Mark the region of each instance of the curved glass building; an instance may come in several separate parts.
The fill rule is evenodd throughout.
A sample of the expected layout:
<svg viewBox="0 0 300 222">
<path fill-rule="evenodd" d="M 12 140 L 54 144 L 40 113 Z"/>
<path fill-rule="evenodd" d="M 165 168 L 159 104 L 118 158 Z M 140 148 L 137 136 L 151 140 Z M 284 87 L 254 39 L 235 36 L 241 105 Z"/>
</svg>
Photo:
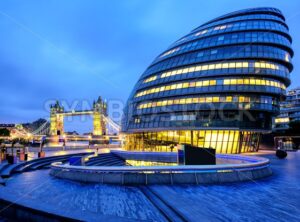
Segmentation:
<svg viewBox="0 0 300 222">
<path fill-rule="evenodd" d="M 137 82 L 127 102 L 122 123 L 122 130 L 126 135 L 125 148 L 129 150 L 162 151 L 173 151 L 176 144 L 182 143 L 191 144 L 198 147 L 215 148 L 218 153 L 237 153 L 254 151 L 258 149 L 260 135 L 271 131 L 273 116 L 278 114 L 279 108 L 279 102 L 285 95 L 286 88 L 290 83 L 289 74 L 292 70 L 291 58 L 293 54 L 291 47 L 291 39 L 283 14 L 276 8 L 253 8 L 230 13 L 212 20 L 198 27 L 174 43 L 166 50 L 156 57 Z"/>
</svg>

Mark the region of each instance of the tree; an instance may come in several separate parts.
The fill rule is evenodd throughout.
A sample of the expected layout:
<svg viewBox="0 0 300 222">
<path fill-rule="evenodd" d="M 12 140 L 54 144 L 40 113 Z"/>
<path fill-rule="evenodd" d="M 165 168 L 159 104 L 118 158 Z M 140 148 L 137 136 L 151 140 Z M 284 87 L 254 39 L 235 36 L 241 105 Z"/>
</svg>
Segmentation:
<svg viewBox="0 0 300 222">
<path fill-rule="evenodd" d="M 10 131 L 6 128 L 1 128 L 0 131 L 0 136 L 5 136 L 9 137 L 10 135 Z"/>
</svg>

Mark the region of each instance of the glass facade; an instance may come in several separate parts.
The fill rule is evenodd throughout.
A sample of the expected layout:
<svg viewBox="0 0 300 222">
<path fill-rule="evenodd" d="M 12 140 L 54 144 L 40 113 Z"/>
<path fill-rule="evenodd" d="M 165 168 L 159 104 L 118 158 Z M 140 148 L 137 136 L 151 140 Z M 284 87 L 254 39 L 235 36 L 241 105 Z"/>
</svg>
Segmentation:
<svg viewBox="0 0 300 222">
<path fill-rule="evenodd" d="M 293 68 L 291 61 L 294 53 L 291 47 L 291 38 L 283 15 L 278 9 L 270 8 L 256 8 L 237 11 L 214 19 L 198 27 L 174 43 L 157 57 L 145 71 L 137 82 L 129 98 L 125 108 L 122 123 L 122 131 L 126 135 L 125 148 L 129 150 L 158 151 L 175 151 L 176 144 L 186 143 L 199 147 L 212 147 L 219 153 L 237 153 L 254 151 L 258 150 L 260 134 L 272 131 L 272 118 L 278 114 L 280 100 L 285 97 L 286 89 L 290 83 L 290 73 Z"/>
<path fill-rule="evenodd" d="M 280 105 L 280 113 L 274 120 L 274 126 L 273 131 L 278 132 L 285 131 L 289 129 L 289 124 L 292 122 L 300 121 L 300 88 L 296 88 L 296 89 L 289 90 L 287 94 L 286 100 L 281 102 Z"/>
<path fill-rule="evenodd" d="M 237 130 L 200 130 L 202 131 L 194 130 L 189 131 L 186 130 L 182 131 L 168 131 L 152 132 L 133 134 L 128 137 L 126 146 L 127 150 L 153 151 L 158 152 L 172 152 L 176 151 L 176 144 L 191 144 L 198 147 L 215 148 L 217 153 L 236 153 L 257 151 L 257 146 L 259 142 L 259 133 L 245 131 L 241 132 Z"/>
</svg>

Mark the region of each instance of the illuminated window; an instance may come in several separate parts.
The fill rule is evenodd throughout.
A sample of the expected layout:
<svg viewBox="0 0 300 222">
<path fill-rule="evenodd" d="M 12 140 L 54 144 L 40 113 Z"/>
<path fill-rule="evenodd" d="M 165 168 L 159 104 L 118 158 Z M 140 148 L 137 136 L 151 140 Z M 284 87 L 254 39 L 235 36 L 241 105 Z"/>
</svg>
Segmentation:
<svg viewBox="0 0 300 222">
<path fill-rule="evenodd" d="M 231 79 L 230 85 L 231 84 L 232 85 L 236 85 L 237 84 L 237 80 L 235 79 Z"/>
<path fill-rule="evenodd" d="M 192 98 L 187 98 L 186 100 L 186 104 L 191 104 L 192 102 Z"/>
<path fill-rule="evenodd" d="M 226 98 L 226 102 L 232 102 L 232 96 L 227 96 Z"/>
<path fill-rule="evenodd" d="M 177 89 L 178 89 L 182 88 L 183 84 L 181 83 L 179 84 L 177 84 Z"/>
<path fill-rule="evenodd" d="M 229 68 L 235 68 L 235 63 L 229 63 Z"/>
<path fill-rule="evenodd" d="M 199 98 L 193 98 L 192 101 L 192 103 L 198 103 L 199 102 Z"/>
<path fill-rule="evenodd" d="M 222 63 L 222 68 L 225 68 L 223 69 L 227 68 L 226 69 L 230 67 L 229 66 L 228 63 L 224 63 L 223 65 Z"/>
<path fill-rule="evenodd" d="M 180 99 L 179 104 L 185 104 L 185 99 Z"/>
<path fill-rule="evenodd" d="M 223 83 L 225 85 L 229 85 L 230 83 L 230 79 L 225 79 Z"/>
<path fill-rule="evenodd" d="M 243 79 L 238 79 L 237 82 L 237 84 L 244 84 L 244 83 Z"/>
<path fill-rule="evenodd" d="M 202 82 L 201 81 L 197 81 L 199 82 L 196 82 L 196 87 L 201 87 L 202 86 Z"/>
<path fill-rule="evenodd" d="M 239 63 L 236 63 L 236 68 L 242 68 L 243 66 L 241 62 L 237 62 Z"/>
<path fill-rule="evenodd" d="M 216 64 L 215 68 L 217 69 L 221 69 L 222 68 L 222 64 Z"/>
<path fill-rule="evenodd" d="M 195 71 L 195 67 L 192 67 L 188 69 L 188 72 L 194 72 Z"/>
<path fill-rule="evenodd" d="M 202 82 L 203 86 L 208 86 L 209 85 L 209 81 L 207 80 L 206 80 Z"/>
<path fill-rule="evenodd" d="M 250 85 L 255 85 L 255 79 L 250 79 Z"/>
<path fill-rule="evenodd" d="M 189 85 L 190 89 L 192 87 L 194 87 L 196 86 L 196 82 L 190 82 Z"/>
<path fill-rule="evenodd" d="M 206 97 L 206 102 L 208 103 L 212 102 L 212 97 Z"/>
<path fill-rule="evenodd" d="M 217 102 L 219 102 L 219 97 L 213 97 L 212 101 L 216 103 Z"/>
<path fill-rule="evenodd" d="M 183 88 L 188 88 L 189 87 L 189 83 L 184 83 L 183 86 Z"/>
<path fill-rule="evenodd" d="M 208 68 L 210 70 L 215 69 L 215 65 L 213 64 L 211 65 L 209 65 Z"/>
<path fill-rule="evenodd" d="M 289 117 L 284 117 L 286 118 L 275 118 L 275 123 L 288 123 L 290 121 Z"/>
<path fill-rule="evenodd" d="M 209 83 L 209 85 L 216 85 L 216 80 L 210 80 Z"/>
<path fill-rule="evenodd" d="M 169 100 L 165 100 L 154 102 L 145 103 L 138 106 L 138 109 L 151 108 L 151 107 L 164 106 L 176 104 L 182 105 L 187 104 L 208 103 L 217 103 L 221 102 L 230 103 L 234 102 L 235 103 L 239 102 L 240 103 L 248 103 L 252 102 L 265 103 L 269 103 L 267 99 L 263 98 L 254 97 L 242 96 L 230 96 L 222 97 L 216 96 L 212 97 L 208 96 L 209 97 L 192 98 L 188 98 Z M 244 104 L 246 105 L 242 108 L 248 109 L 250 108 L 250 104 Z"/>
<path fill-rule="evenodd" d="M 134 97 L 138 97 L 146 95 L 165 91 L 178 89 L 185 88 L 204 87 L 217 85 L 245 85 L 270 86 L 279 88 L 283 89 L 287 89 L 285 85 L 277 81 L 263 79 L 253 78 L 244 78 L 234 79 L 236 78 L 231 79 L 225 78 L 227 79 L 218 79 L 204 80 L 195 82 L 195 81 L 181 83 L 169 85 L 153 88 L 139 92 Z"/>
</svg>

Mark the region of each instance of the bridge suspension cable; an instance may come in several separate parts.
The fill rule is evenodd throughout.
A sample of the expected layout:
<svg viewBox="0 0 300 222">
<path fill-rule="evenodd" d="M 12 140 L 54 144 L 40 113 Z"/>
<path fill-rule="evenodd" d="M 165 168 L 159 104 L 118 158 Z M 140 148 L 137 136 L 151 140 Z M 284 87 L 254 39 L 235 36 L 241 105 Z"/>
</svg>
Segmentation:
<svg viewBox="0 0 300 222">
<path fill-rule="evenodd" d="M 114 121 L 109 118 L 111 117 L 107 117 L 103 115 L 102 116 L 103 118 L 106 123 L 110 125 L 108 126 L 110 126 L 118 132 L 119 132 L 121 128 L 119 124 L 115 123 Z"/>
<path fill-rule="evenodd" d="M 47 120 L 46 122 L 41 125 L 40 127 L 30 133 L 34 135 L 47 134 L 49 130 L 50 124 Z"/>
</svg>

